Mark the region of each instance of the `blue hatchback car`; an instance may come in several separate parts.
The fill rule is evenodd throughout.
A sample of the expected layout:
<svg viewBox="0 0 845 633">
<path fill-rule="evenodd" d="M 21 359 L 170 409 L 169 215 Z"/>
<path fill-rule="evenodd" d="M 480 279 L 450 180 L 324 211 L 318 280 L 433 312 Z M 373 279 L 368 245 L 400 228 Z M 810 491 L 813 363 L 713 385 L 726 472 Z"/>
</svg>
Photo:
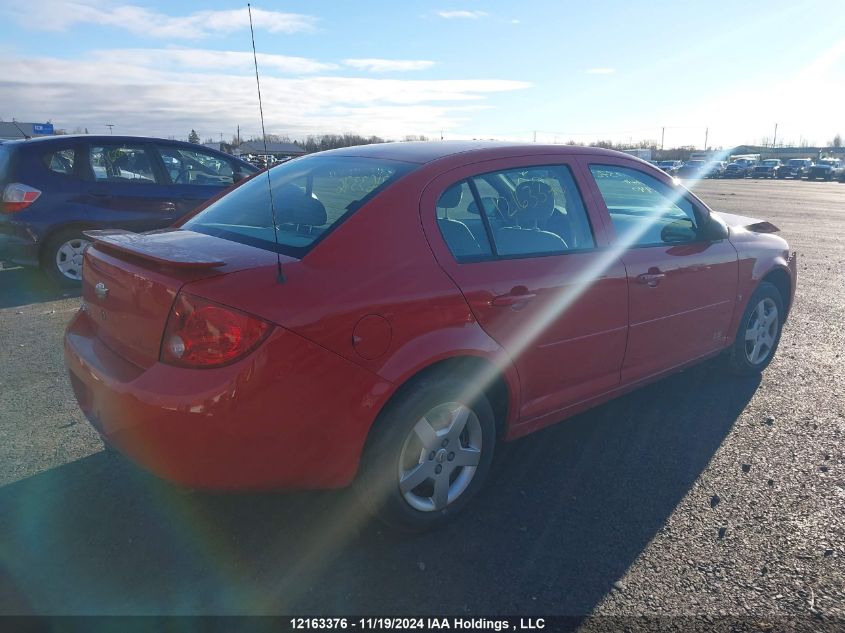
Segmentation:
<svg viewBox="0 0 845 633">
<path fill-rule="evenodd" d="M 90 229 L 123 228 L 138 232 L 167 227 L 228 187 L 257 171 L 257 167 L 230 155 L 192 143 L 143 137 L 81 135 L 47 137 L 0 143 L 0 261 L 40 267 L 61 286 L 72 286 L 80 284 L 83 249 L 89 244 L 82 232 Z"/>
</svg>

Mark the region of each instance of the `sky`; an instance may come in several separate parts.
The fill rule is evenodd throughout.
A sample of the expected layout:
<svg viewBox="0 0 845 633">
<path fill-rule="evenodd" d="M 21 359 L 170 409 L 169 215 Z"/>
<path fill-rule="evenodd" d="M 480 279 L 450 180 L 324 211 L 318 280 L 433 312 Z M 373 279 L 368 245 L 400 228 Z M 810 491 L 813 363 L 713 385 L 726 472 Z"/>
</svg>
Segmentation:
<svg viewBox="0 0 845 633">
<path fill-rule="evenodd" d="M 411 134 L 446 139 L 479 138 L 555 143 L 609 140 L 616 142 L 663 141 L 665 146 L 726 147 L 746 143 L 772 142 L 777 124 L 777 142 L 823 144 L 845 130 L 845 9 L 838 0 L 664 2 L 532 0 L 519 2 L 459 0 L 452 2 L 346 0 L 256 1 L 252 9 L 267 132 L 297 139 L 312 134 L 347 132 L 399 140 Z M 0 119 L 51 123 L 69 131 L 85 127 L 92 133 L 113 132 L 183 138 L 194 128 L 203 139 L 230 140 L 240 125 L 241 137 L 259 136 L 261 129 L 246 3 L 220 0 L 199 3 L 158 0 L 0 0 Z"/>
</svg>

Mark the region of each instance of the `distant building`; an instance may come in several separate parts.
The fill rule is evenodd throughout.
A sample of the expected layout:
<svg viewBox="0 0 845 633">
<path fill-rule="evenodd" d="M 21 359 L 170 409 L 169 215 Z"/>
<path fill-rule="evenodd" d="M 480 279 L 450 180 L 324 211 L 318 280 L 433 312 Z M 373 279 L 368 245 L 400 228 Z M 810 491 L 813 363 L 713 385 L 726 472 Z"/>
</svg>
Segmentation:
<svg viewBox="0 0 845 633">
<path fill-rule="evenodd" d="M 300 156 L 306 154 L 305 149 L 293 143 L 275 142 L 266 142 L 266 151 L 264 142 L 257 142 L 245 142 L 240 144 L 237 149 L 239 155 L 251 154 L 258 155 L 271 155 L 277 158 L 290 158 Z"/>
<path fill-rule="evenodd" d="M 647 148 L 636 148 L 632 149 L 625 149 L 621 151 L 627 154 L 634 156 L 643 160 L 650 161 L 652 160 L 652 150 Z"/>
<path fill-rule="evenodd" d="M 24 139 L 28 137 L 45 136 L 54 134 L 54 129 L 52 123 L 10 122 L 0 121 L 0 140 L 11 140 Z"/>
</svg>

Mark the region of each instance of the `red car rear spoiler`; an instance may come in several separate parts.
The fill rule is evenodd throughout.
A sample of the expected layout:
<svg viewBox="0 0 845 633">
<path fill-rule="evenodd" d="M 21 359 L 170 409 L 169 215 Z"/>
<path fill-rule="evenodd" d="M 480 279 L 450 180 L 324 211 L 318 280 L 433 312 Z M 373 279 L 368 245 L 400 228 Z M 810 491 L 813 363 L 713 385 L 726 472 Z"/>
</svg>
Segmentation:
<svg viewBox="0 0 845 633">
<path fill-rule="evenodd" d="M 222 266 L 225 262 L 217 257 L 186 247 L 186 244 L 190 245 L 192 235 L 202 239 L 200 235 L 189 231 L 169 230 L 140 234 L 120 229 L 84 231 L 84 235 L 90 239 L 97 245 L 169 266 L 195 268 L 212 268 Z"/>
</svg>

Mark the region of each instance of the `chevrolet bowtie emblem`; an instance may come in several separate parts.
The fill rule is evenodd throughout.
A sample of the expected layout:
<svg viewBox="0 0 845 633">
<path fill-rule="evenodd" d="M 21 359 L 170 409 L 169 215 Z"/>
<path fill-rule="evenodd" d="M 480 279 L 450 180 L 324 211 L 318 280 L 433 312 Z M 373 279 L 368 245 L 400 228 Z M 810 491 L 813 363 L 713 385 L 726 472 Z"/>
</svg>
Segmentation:
<svg viewBox="0 0 845 633">
<path fill-rule="evenodd" d="M 101 300 L 105 300 L 109 294 L 109 290 L 103 282 L 98 282 L 95 286 L 94 290 L 97 297 Z"/>
</svg>

